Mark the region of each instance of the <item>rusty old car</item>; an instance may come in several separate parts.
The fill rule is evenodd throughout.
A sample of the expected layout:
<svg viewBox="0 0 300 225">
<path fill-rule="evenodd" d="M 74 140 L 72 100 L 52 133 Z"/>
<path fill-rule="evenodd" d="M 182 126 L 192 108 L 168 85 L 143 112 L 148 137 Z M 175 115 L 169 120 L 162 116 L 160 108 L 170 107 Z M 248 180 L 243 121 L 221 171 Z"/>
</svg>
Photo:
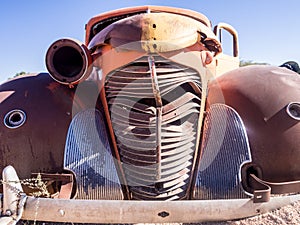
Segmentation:
<svg viewBox="0 0 300 225">
<path fill-rule="evenodd" d="M 238 32 L 230 25 L 223 22 L 213 26 L 205 15 L 191 10 L 158 6 L 138 6 L 106 12 L 93 17 L 86 23 L 85 43 L 69 38 L 62 38 L 49 45 L 45 61 L 48 72 L 17 77 L 0 85 L 0 168 L 3 172 L 1 176 L 1 224 L 14 224 L 20 221 L 90 223 L 147 223 L 223 221 L 254 216 L 299 200 L 300 182 L 300 75 L 285 68 L 268 65 L 239 66 Z M 232 54 L 224 54 L 221 32 L 228 34 L 232 40 Z"/>
</svg>

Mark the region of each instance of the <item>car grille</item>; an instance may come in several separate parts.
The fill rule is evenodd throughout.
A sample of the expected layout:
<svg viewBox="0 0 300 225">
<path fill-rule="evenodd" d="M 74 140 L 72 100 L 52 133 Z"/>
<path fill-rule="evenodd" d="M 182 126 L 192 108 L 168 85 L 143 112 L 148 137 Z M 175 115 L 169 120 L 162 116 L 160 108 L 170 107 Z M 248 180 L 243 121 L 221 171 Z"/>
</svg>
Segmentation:
<svg viewBox="0 0 300 225">
<path fill-rule="evenodd" d="M 195 154 L 198 148 L 197 143 L 199 127 L 198 123 L 201 104 L 201 78 L 197 71 L 188 67 L 179 64 L 157 55 L 143 57 L 108 74 L 105 81 L 105 92 L 110 114 L 112 125 L 115 135 L 122 166 L 132 199 L 151 200 L 171 200 L 187 198 L 187 192 L 191 182 L 191 176 Z"/>
</svg>

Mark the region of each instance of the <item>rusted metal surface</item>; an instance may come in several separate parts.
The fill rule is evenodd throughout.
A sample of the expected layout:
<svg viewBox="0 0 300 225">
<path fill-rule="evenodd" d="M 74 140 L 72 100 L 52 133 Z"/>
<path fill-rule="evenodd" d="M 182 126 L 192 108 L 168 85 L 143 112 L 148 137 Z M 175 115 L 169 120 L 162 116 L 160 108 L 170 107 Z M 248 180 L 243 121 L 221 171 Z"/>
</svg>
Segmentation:
<svg viewBox="0 0 300 225">
<path fill-rule="evenodd" d="M 0 109 L 0 121 L 1 119 L 0 130 L 1 139 L 0 146 L 0 163 L 1 167 L 8 165 L 13 165 L 22 179 L 29 178 L 31 173 L 42 171 L 47 172 L 62 172 L 63 154 L 61 150 L 64 146 L 67 129 L 71 120 L 72 106 L 72 93 L 65 87 L 52 80 L 47 74 L 40 74 L 38 75 L 25 77 L 10 81 L 1 85 L 0 89 L 1 93 L 9 91 L 14 93 L 7 97 L 2 101 Z M 3 123 L 5 115 L 14 109 L 23 110 L 26 114 L 26 121 L 22 126 L 16 129 L 10 129 Z M 26 162 L 23 166 L 21 162 Z"/>
<path fill-rule="evenodd" d="M 239 219 L 257 215 L 271 211 L 300 200 L 299 194 L 292 196 L 274 197 L 268 203 L 260 204 L 253 204 L 253 200 L 247 199 L 215 200 L 171 201 L 109 201 L 101 200 L 97 201 L 89 200 L 62 200 L 40 199 L 28 198 L 22 219 L 37 221 L 49 221 L 83 223 L 174 223 L 197 223 L 206 221 L 223 221 Z M 38 204 L 38 209 L 35 208 Z"/>
<path fill-rule="evenodd" d="M 46 66 L 48 70 L 51 77 L 58 82 L 72 87 L 76 84 L 88 78 L 91 72 L 92 68 L 91 64 L 92 62 L 92 57 L 88 49 L 84 44 L 77 40 L 65 38 L 56 41 L 49 47 L 46 56 Z"/>
<path fill-rule="evenodd" d="M 61 39 L 50 45 L 46 58 L 47 66 L 52 78 L 47 73 L 23 77 L 6 82 L 0 86 L 0 170 L 11 164 L 16 170 L 26 195 L 36 195 L 25 187 L 29 181 L 36 181 L 46 188 L 46 196 L 76 197 L 90 200 L 65 200 L 28 198 L 22 219 L 66 222 L 102 223 L 171 222 L 192 222 L 234 219 L 255 215 L 299 199 L 298 194 L 274 199 L 272 194 L 294 194 L 299 192 L 300 180 L 299 158 L 300 106 L 300 78 L 298 74 L 283 68 L 268 66 L 251 66 L 238 69 L 238 36 L 234 28 L 221 22 L 213 31 L 209 20 L 202 14 L 188 10 L 156 6 L 142 6 L 117 10 L 93 17 L 87 24 L 85 44 L 72 39 Z M 222 28 L 233 37 L 233 56 L 223 54 L 219 34 Z M 46 185 L 50 178 L 63 178 L 66 173 L 73 178 L 71 183 L 60 180 L 57 189 L 52 185 Z M 30 180 L 31 174 L 37 174 L 37 178 Z M 225 172 L 231 178 L 223 179 Z M 1 219 L 3 223 L 12 222 Z"/>
<path fill-rule="evenodd" d="M 110 116 L 117 142 L 118 148 L 126 178 L 134 199 L 174 199 L 187 197 L 186 188 L 191 181 L 192 172 L 190 168 L 197 150 L 196 140 L 199 135 L 198 119 L 201 99 L 197 96 L 202 87 L 200 76 L 197 72 L 156 55 L 149 60 L 146 56 L 108 75 L 105 87 Z M 195 93 L 187 91 L 191 84 L 199 89 Z"/>
<path fill-rule="evenodd" d="M 211 23 L 208 18 L 204 15 L 200 13 L 190 10 L 176 8 L 160 6 L 140 6 L 136 7 L 133 7 L 116 10 L 105 13 L 95 16 L 89 20 L 86 26 L 86 44 L 87 46 L 96 32 L 103 29 L 107 26 L 114 22 L 127 17 L 127 15 L 134 15 L 139 14 L 156 12 L 157 13 L 165 12 L 167 13 L 171 13 L 184 16 L 191 18 L 202 23 L 206 26 L 211 29 Z M 99 28 L 97 27 L 97 23 L 99 23 Z"/>
<path fill-rule="evenodd" d="M 113 47 L 121 47 L 119 48 L 138 51 L 142 51 L 154 53 L 155 52 L 168 52 L 182 49 L 193 45 L 202 38 L 204 39 L 203 44 L 208 43 L 207 47 L 209 48 L 217 54 L 221 52 L 221 45 L 212 31 L 202 23 L 191 19 L 191 18 L 169 13 L 147 13 L 145 14 L 140 14 L 115 22 L 97 33 L 89 43 L 88 46 L 93 52 L 97 48 L 108 43 Z"/>
<path fill-rule="evenodd" d="M 252 162 L 242 168 L 242 174 L 245 187 L 248 191 L 252 192 L 253 190 L 247 182 L 247 170 L 251 171 L 262 180 L 280 185 L 281 182 L 299 183 L 300 175 L 300 171 L 298 166 L 296 166 L 299 159 L 299 155 L 294 153 L 298 151 L 300 144 L 299 134 L 300 130 L 300 125 L 299 121 L 290 117 L 286 110 L 287 106 L 292 102 L 299 102 L 300 91 L 299 87 L 300 83 L 300 79 L 299 75 L 286 69 L 269 66 L 251 66 L 232 71 L 221 77 L 211 84 L 208 100 L 210 104 L 218 102 L 224 103 L 236 109 L 244 122 L 246 127 L 249 140 L 252 158 Z M 299 192 L 299 185 L 295 185 L 292 191 L 286 183 L 282 187 L 280 193 L 291 192 Z M 265 187 L 267 193 L 269 187 Z"/>
<path fill-rule="evenodd" d="M 262 204 L 254 204 L 252 200 L 248 199 L 212 200 L 164 201 L 127 201 L 105 200 L 81 200 L 38 198 L 28 197 L 23 194 L 16 196 L 16 191 L 23 193 L 20 184 L 16 183 L 19 179 L 13 167 L 9 166 L 3 170 L 3 176 L 6 182 L 8 188 L 0 198 L 6 203 L 4 207 L 8 207 L 7 213 L 5 217 L 1 217 L 0 222 L 2 225 L 15 224 L 19 221 L 19 219 L 36 222 L 37 221 L 51 222 L 92 223 L 157 223 L 188 222 L 221 221 L 244 218 L 273 210 L 285 205 L 290 204 L 300 199 L 300 195 L 276 197 L 271 198 L 269 202 Z"/>
<path fill-rule="evenodd" d="M 64 152 L 63 150 L 66 142 L 66 138 L 69 125 L 72 119 L 72 114 L 77 112 L 89 106 L 91 99 L 89 95 L 93 93 L 93 87 L 97 87 L 88 83 L 84 84 L 85 88 L 84 94 L 80 95 L 75 95 L 73 90 L 63 85 L 61 85 L 51 79 L 48 74 L 38 74 L 38 75 L 22 77 L 8 82 L 1 85 L 0 92 L 2 93 L 13 92 L 1 102 L 0 113 L 1 120 L 0 131 L 1 138 L 0 147 L 0 166 L 13 165 L 19 175 L 20 179 L 26 179 L 31 178 L 31 174 L 40 172 L 51 173 L 62 173 L 64 170 L 63 166 Z M 8 113 L 15 109 L 23 111 L 26 115 L 26 120 L 23 125 L 15 129 L 6 126 L 4 118 Z M 21 162 L 26 162 L 23 166 Z M 19 120 L 19 117 L 14 118 Z"/>
</svg>

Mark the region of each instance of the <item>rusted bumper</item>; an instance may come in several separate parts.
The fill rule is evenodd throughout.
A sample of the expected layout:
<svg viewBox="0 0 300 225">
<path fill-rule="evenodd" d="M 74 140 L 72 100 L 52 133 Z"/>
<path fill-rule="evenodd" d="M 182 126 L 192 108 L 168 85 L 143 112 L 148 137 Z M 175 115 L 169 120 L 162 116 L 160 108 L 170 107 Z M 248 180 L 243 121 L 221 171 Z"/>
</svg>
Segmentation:
<svg viewBox="0 0 300 225">
<path fill-rule="evenodd" d="M 180 201 L 168 201 L 164 202 L 152 201 L 126 201 L 104 200 L 61 200 L 28 198 L 23 212 L 22 219 L 26 220 L 47 221 L 63 222 L 86 223 L 170 223 L 174 222 L 191 223 L 207 221 L 223 221 L 248 217 L 253 216 L 270 211 L 291 203 L 300 199 L 300 195 L 277 197 L 272 198 L 268 203 L 258 203 L 254 204 L 252 200 L 248 199 L 216 200 L 202 200 Z"/>
<path fill-rule="evenodd" d="M 16 224 L 20 219 L 24 220 L 52 222 L 94 223 L 173 223 L 171 222 L 191 223 L 209 221 L 223 221 L 248 217 L 253 216 L 273 210 L 300 200 L 300 194 L 287 196 L 273 197 L 267 203 L 253 203 L 252 199 L 209 200 L 164 201 L 139 201 L 117 200 L 87 200 L 65 199 L 36 198 L 27 196 L 23 194 L 14 168 L 10 166 L 4 169 L 3 176 L 3 194 L 1 204 L 2 217 L 0 217 L 0 225 L 9 224 Z M 16 195 L 16 188 L 18 191 Z"/>
</svg>

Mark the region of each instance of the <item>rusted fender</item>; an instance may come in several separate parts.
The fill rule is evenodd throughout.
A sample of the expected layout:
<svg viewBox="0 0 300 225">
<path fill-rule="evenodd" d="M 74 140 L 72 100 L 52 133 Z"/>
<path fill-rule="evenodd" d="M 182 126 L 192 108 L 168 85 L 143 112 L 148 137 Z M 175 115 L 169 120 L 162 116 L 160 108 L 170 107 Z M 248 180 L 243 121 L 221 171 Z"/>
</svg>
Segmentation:
<svg viewBox="0 0 300 225">
<path fill-rule="evenodd" d="M 300 156 L 299 152 L 300 146 L 300 78 L 298 74 L 287 69 L 274 66 L 246 66 L 226 73 L 209 84 L 208 104 L 224 103 L 234 108 L 240 115 L 245 125 L 249 139 L 252 158 L 253 163 L 257 165 L 257 172 L 261 178 L 270 182 L 280 182 L 295 181 L 300 179 L 300 167 L 298 166 L 300 161 Z M 292 109 L 290 103 L 294 104 Z"/>
</svg>

